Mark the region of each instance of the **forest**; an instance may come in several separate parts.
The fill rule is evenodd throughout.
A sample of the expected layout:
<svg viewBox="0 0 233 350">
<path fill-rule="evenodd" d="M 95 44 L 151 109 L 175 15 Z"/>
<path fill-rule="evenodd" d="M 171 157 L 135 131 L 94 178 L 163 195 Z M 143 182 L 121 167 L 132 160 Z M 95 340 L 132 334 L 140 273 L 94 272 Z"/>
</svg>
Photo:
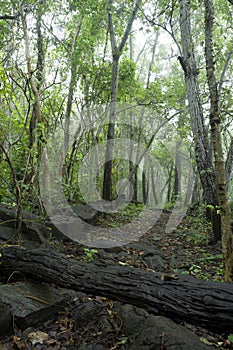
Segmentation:
<svg viewBox="0 0 233 350">
<path fill-rule="evenodd" d="M 0 269 L 0 350 L 23 349 L 90 349 L 97 350 L 132 349 L 233 349 L 233 99 L 233 1 L 213 0 L 147 0 L 53 0 L 7 0 L 0 2 Z"/>
</svg>

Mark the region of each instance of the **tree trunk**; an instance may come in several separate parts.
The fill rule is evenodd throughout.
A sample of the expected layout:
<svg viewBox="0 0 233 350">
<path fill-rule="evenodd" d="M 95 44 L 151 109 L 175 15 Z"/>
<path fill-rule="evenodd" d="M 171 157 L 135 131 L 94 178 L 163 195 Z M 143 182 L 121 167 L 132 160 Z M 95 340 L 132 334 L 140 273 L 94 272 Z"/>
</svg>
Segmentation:
<svg viewBox="0 0 233 350">
<path fill-rule="evenodd" d="M 40 89 L 43 82 L 45 62 L 44 41 L 42 33 L 42 20 L 44 5 L 43 0 L 39 0 L 36 9 L 36 22 L 37 44 L 36 43 L 37 53 L 36 74 L 33 76 L 34 70 L 32 65 L 32 61 L 30 49 L 30 40 L 28 32 L 26 17 L 27 12 L 23 2 L 20 3 L 19 10 L 22 26 L 25 45 L 25 54 L 26 60 L 28 81 L 34 98 L 32 109 L 32 113 L 29 126 L 29 143 L 28 148 L 29 154 L 26 168 L 22 182 L 27 185 L 38 186 L 38 169 L 42 152 L 43 145 L 46 141 L 45 130 L 45 125 L 41 105 Z M 35 200 L 30 191 L 27 189 L 24 194 L 24 200 L 29 202 Z"/>
<path fill-rule="evenodd" d="M 25 53 L 27 66 L 27 70 L 28 78 L 31 89 L 34 96 L 34 102 L 31 121 L 30 124 L 30 141 L 29 148 L 32 148 L 36 138 L 35 137 L 36 128 L 37 124 L 43 122 L 42 114 L 41 109 L 39 91 L 40 85 L 42 81 L 39 79 L 38 86 L 33 78 L 33 71 L 31 61 L 30 47 L 30 43 L 28 35 L 25 11 L 23 4 L 20 4 L 20 13 L 23 30 L 25 45 Z M 44 55 L 42 42 L 41 25 L 41 20 L 42 16 L 41 12 L 40 3 L 37 12 L 37 20 L 36 24 L 38 37 L 37 38 L 38 57 L 37 60 L 37 69 L 43 69 L 44 65 L 43 66 Z M 42 79 L 42 72 L 37 72 L 37 80 L 38 78 Z"/>
<path fill-rule="evenodd" d="M 173 176 L 174 164 L 171 164 L 170 169 L 168 169 L 168 179 L 166 184 L 168 188 L 167 189 L 167 201 L 169 204 L 172 200 L 172 184 Z M 162 189 L 161 194 L 161 198 L 163 194 L 166 188 L 166 187 L 165 185 Z"/>
<path fill-rule="evenodd" d="M 147 74 L 147 78 L 146 89 L 150 88 L 149 87 L 152 73 L 154 64 L 155 54 L 158 43 L 159 31 L 157 30 L 154 42 L 152 48 L 152 54 L 151 59 L 149 63 L 148 73 Z"/>
<path fill-rule="evenodd" d="M 175 172 L 174 185 L 172 197 L 172 202 L 176 202 L 176 201 L 179 197 L 181 194 L 181 164 L 180 153 L 181 141 L 177 141 L 176 144 L 175 164 Z"/>
<path fill-rule="evenodd" d="M 155 178 L 154 167 L 151 167 L 150 172 L 151 170 L 151 179 L 152 195 L 152 207 L 157 206 L 159 202 L 158 197 L 158 186 L 156 185 Z"/>
<path fill-rule="evenodd" d="M 233 266 L 232 262 L 233 258 L 232 235 L 231 226 L 231 214 L 227 196 L 226 175 L 222 143 L 221 132 L 221 125 L 219 105 L 219 97 L 215 73 L 213 39 L 214 6 L 212 0 L 204 0 L 205 8 L 205 53 L 207 77 L 210 94 L 210 117 L 211 135 L 214 153 L 216 180 L 216 187 L 218 196 L 219 208 L 221 215 L 222 243 L 222 247 L 224 259 L 225 271 L 225 282 L 233 282 Z"/>
<path fill-rule="evenodd" d="M 132 26 L 137 14 L 140 5 L 143 0 L 137 0 L 137 1 L 132 12 L 120 43 L 121 44 L 117 45 L 116 38 L 116 34 L 114 28 L 112 14 L 112 0 L 108 0 L 108 24 L 110 36 L 112 55 L 112 66 L 111 89 L 111 95 L 110 114 L 108 130 L 107 136 L 106 157 L 104 169 L 103 194 L 103 199 L 110 201 L 112 196 L 112 165 L 113 143 L 114 136 L 116 117 L 116 108 L 118 88 L 118 78 L 119 62 L 120 58 L 129 36 L 131 31 Z"/>
<path fill-rule="evenodd" d="M 81 17 L 74 34 L 72 41 L 70 59 L 71 63 L 70 70 L 70 75 L 69 88 L 67 102 L 66 107 L 65 118 L 64 139 L 64 156 L 66 155 L 69 147 L 70 121 L 72 108 L 74 91 L 75 86 L 76 82 L 77 70 L 77 63 L 75 59 L 75 52 L 77 40 L 81 30 L 82 23 L 83 17 Z"/>
<path fill-rule="evenodd" d="M 17 205 L 16 216 L 16 224 L 17 234 L 21 232 L 22 226 L 23 217 L 22 206 L 22 200 L 21 189 L 18 181 L 17 178 L 14 166 L 13 165 L 12 161 L 7 151 L 4 146 L 0 143 L 0 148 L 3 152 L 4 153 L 8 164 L 10 168 L 12 178 L 15 188 L 15 196 Z"/>
<path fill-rule="evenodd" d="M 126 303 L 129 303 L 141 307 L 154 314 L 160 314 L 175 320 L 181 320 L 223 332 L 233 332 L 233 291 L 232 284 L 216 282 L 208 282 L 195 279 L 194 277 L 181 275 L 176 277 L 163 276 L 154 272 L 145 271 L 130 267 L 109 265 L 104 261 L 82 262 L 69 258 L 62 254 L 54 251 L 43 249 L 27 250 L 20 247 L 7 247 L 0 250 L 2 255 L 0 269 L 2 277 L 17 271 L 27 278 L 39 281 L 52 283 L 56 285 L 91 294 L 103 296 Z"/>
<path fill-rule="evenodd" d="M 144 171 L 142 173 L 142 190 L 143 204 L 146 204 L 148 199 L 148 191 L 149 183 L 147 182 L 145 165 L 144 166 Z"/>
<path fill-rule="evenodd" d="M 193 47 L 190 17 L 190 4 L 189 0 L 180 0 L 180 22 L 181 38 L 183 57 L 179 57 L 180 63 L 184 72 L 189 106 L 189 111 L 195 149 L 195 154 L 197 166 L 203 190 L 204 199 L 206 203 L 214 208 L 218 205 L 217 193 L 215 183 L 215 174 L 212 162 L 209 142 L 208 141 L 208 134 L 204 122 L 203 110 L 200 95 L 198 79 L 198 72 Z M 216 210 L 212 214 L 212 219 L 214 216 L 213 225 L 215 240 L 220 240 L 221 236 L 220 227 L 220 218 Z"/>
<path fill-rule="evenodd" d="M 232 180 L 233 163 L 233 137 L 231 137 L 231 142 L 229 147 L 227 159 L 226 164 L 226 176 L 227 186 L 227 190 L 229 190 L 231 180 Z"/>
<path fill-rule="evenodd" d="M 116 111 L 117 96 L 118 88 L 118 80 L 119 60 L 120 56 L 113 54 L 112 71 L 112 77 L 111 94 L 110 115 L 107 136 L 107 141 L 105 161 L 104 171 L 103 192 L 103 199 L 109 201 L 112 199 L 112 164 L 113 146 L 113 142 L 115 129 Z"/>
</svg>

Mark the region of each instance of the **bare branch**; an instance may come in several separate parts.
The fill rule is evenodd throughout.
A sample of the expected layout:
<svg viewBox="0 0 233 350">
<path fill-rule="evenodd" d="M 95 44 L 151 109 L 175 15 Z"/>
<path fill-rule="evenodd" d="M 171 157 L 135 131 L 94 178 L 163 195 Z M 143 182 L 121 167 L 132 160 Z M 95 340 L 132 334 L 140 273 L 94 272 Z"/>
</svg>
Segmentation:
<svg viewBox="0 0 233 350">
<path fill-rule="evenodd" d="M 15 186 L 16 192 L 15 197 L 16 195 L 17 209 L 16 216 L 17 226 L 17 230 L 18 234 L 21 230 L 22 226 L 22 204 L 21 189 L 20 189 L 16 174 L 14 166 L 8 152 L 2 143 L 0 143 L 0 148 L 3 152 L 6 158 L 6 160 L 10 168 L 13 182 Z"/>
<path fill-rule="evenodd" d="M 174 34 L 172 27 L 170 31 L 166 26 L 166 25 L 155 22 L 154 18 L 149 18 L 149 16 L 145 14 L 141 8 L 140 10 L 146 20 L 151 26 L 155 26 L 161 28 L 171 36 L 171 37 L 175 43 L 177 47 L 180 54 L 181 55 L 182 55 L 182 51 L 179 43 Z M 160 13 L 157 17 L 161 16 L 165 11 L 166 9 Z M 171 16 L 169 21 L 171 26 L 171 24 L 172 16 Z"/>
<path fill-rule="evenodd" d="M 223 69 L 222 72 L 219 83 L 218 88 L 218 92 L 219 96 L 220 96 L 222 88 L 224 82 L 224 78 L 229 64 L 232 54 L 233 56 L 233 51 L 232 51 L 227 54 L 227 58 Z M 232 2 L 233 4 L 233 0 L 231 0 Z"/>
<path fill-rule="evenodd" d="M 137 0 L 137 1 L 133 10 L 130 18 L 126 28 L 120 44 L 119 47 L 119 52 L 121 53 L 124 48 L 125 45 L 132 27 L 134 21 L 137 13 L 142 2 L 142 0 Z"/>
<path fill-rule="evenodd" d="M 113 26 L 112 11 L 111 7 L 112 5 L 112 1 L 110 0 L 108 2 L 109 9 L 108 7 L 108 29 L 110 34 L 110 38 L 111 44 L 113 51 L 116 51 L 117 49 L 117 45 L 116 41 L 115 32 Z"/>
<path fill-rule="evenodd" d="M 6 15 L 0 15 L 0 20 L 14 20 L 18 18 L 19 17 L 19 13 L 15 15 L 10 15 L 4 14 Z"/>
</svg>

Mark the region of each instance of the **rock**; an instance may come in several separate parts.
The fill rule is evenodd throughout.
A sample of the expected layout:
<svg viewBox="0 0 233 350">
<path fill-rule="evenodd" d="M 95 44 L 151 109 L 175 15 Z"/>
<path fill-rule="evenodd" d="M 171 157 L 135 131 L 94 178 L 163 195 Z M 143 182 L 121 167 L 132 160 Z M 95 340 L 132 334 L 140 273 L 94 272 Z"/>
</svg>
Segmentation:
<svg viewBox="0 0 233 350">
<path fill-rule="evenodd" d="M 106 350 L 106 347 L 102 344 L 86 344 L 85 342 L 83 343 L 79 346 L 77 350 Z"/>
<path fill-rule="evenodd" d="M 78 305 L 74 308 L 73 309 L 71 314 L 78 326 L 84 327 L 87 324 L 91 321 L 96 319 L 100 314 L 103 308 L 100 304 L 95 303 L 92 301 L 86 301 L 79 305 Z"/>
<path fill-rule="evenodd" d="M 66 241 L 70 239 L 76 242 L 82 241 L 83 233 L 89 231 L 89 225 L 93 226 L 97 224 L 98 213 L 99 212 L 87 205 L 82 204 L 78 204 L 73 206 L 69 206 L 66 208 L 61 208 L 51 211 L 51 217 L 50 215 L 51 220 L 46 220 L 46 227 L 50 229 L 50 233 L 55 238 L 59 240 Z"/>
<path fill-rule="evenodd" d="M 116 246 L 118 247 L 105 248 L 102 250 L 108 253 L 118 254 L 124 252 L 124 247 L 120 246 Z"/>
<path fill-rule="evenodd" d="M 128 348 L 128 350 L 133 350 L 137 349 L 144 350 L 150 350 L 153 346 L 153 349 L 158 350 L 162 349 L 175 350 L 185 350 L 189 349 L 196 350 L 205 350 L 214 349 L 215 346 L 206 345 L 200 341 L 199 337 L 184 327 L 176 324 L 172 321 L 161 316 L 149 316 L 145 321 L 139 334 L 135 337 L 133 342 Z"/>
<path fill-rule="evenodd" d="M 48 239 L 52 238 L 56 239 L 60 241 L 66 241 L 68 237 L 72 239 L 73 237 L 68 234 L 67 236 L 62 233 L 66 232 L 67 218 L 63 215 L 66 213 L 65 209 L 56 209 L 52 214 L 54 218 L 58 217 L 58 227 L 54 223 L 56 220 L 51 221 L 47 220 L 42 221 L 40 217 L 34 214 L 23 211 L 23 216 L 22 231 L 19 236 L 21 242 L 29 242 L 45 243 Z M 0 205 L 0 241 L 9 240 L 13 239 L 16 235 L 16 220 L 15 222 L 16 214 L 16 207 L 12 207 L 4 205 Z M 77 217 L 83 219 L 83 224 L 87 223 L 93 225 L 97 223 L 98 212 L 87 205 L 77 204 L 71 208 Z M 79 231 L 83 231 L 85 228 L 81 228 L 79 222 L 78 227 Z M 74 223 L 74 227 L 73 231 L 76 232 L 77 223 Z"/>
<path fill-rule="evenodd" d="M 136 241 L 129 244 L 124 247 L 139 251 L 144 251 L 148 254 L 150 253 L 154 255 L 158 254 L 162 256 L 160 257 L 164 257 L 164 254 L 160 251 L 158 249 L 156 245 L 151 242 L 147 241 L 145 237 L 144 236 L 138 241 Z"/>
<path fill-rule="evenodd" d="M 157 246 L 151 242 L 146 241 L 144 237 L 142 237 L 139 241 L 135 242 L 132 243 L 126 246 L 127 248 L 135 250 L 139 252 L 145 252 L 142 254 L 140 254 L 141 258 L 144 260 L 148 267 L 156 271 L 161 271 L 164 267 L 164 262 L 165 256 L 162 252 L 158 250 Z"/>
<path fill-rule="evenodd" d="M 72 206 L 72 209 L 78 216 L 79 217 L 87 223 L 91 224 L 92 225 L 96 225 L 98 216 L 98 211 L 94 209 L 87 205 L 82 204 L 79 204 Z"/>
<path fill-rule="evenodd" d="M 7 224 L 7 226 L 14 227 L 15 227 L 16 209 L 16 207 L 12 207 L 1 204 L 0 205 L 0 220 L 1 224 Z M 7 221 L 7 223 L 4 222 Z"/>
<path fill-rule="evenodd" d="M 10 335 L 13 331 L 13 319 L 11 313 L 10 306 L 4 303 L 0 300 L 0 338 L 3 337 Z"/>
<path fill-rule="evenodd" d="M 7 226 L 0 225 L 0 240 L 3 244 L 4 241 L 12 240 L 14 239 L 16 235 L 16 231 L 15 228 L 11 227 L 7 227 Z"/>
<path fill-rule="evenodd" d="M 25 241 L 41 242 L 45 242 L 50 236 L 50 230 L 42 223 L 40 218 L 34 214 L 28 213 L 24 211 L 23 214 L 22 232 L 19 235 L 20 240 Z M 1 225 L 0 236 L 0 240 L 10 240 L 16 236 L 16 220 L 15 222 L 16 214 L 16 207 L 11 207 L 4 205 L 0 205 L 0 221 Z"/>
<path fill-rule="evenodd" d="M 142 256 L 144 261 L 145 261 L 148 267 L 156 271 L 161 271 L 164 267 L 164 261 L 160 254 L 158 254 L 158 251 L 154 251 L 156 252 L 150 253 L 151 252 L 146 253 Z"/>
<path fill-rule="evenodd" d="M 122 326 L 121 331 L 122 333 L 128 337 L 133 337 L 140 332 L 143 323 L 148 316 L 149 315 L 144 309 L 138 308 L 129 304 L 122 304 L 118 302 L 114 302 L 114 307 L 113 309 L 115 313 L 116 311 L 117 316 L 121 321 Z"/>
<path fill-rule="evenodd" d="M 35 327 L 40 325 L 52 317 L 58 314 L 59 311 L 64 309 L 65 305 L 65 296 L 58 293 L 56 289 L 46 284 L 41 283 L 41 284 L 25 282 L 18 282 L 12 284 L 0 285 L 0 333 L 1 337 L 8 335 L 12 330 L 12 324 L 11 319 L 14 318 L 14 323 L 19 329 L 23 330 L 29 327 Z M 4 321 L 4 325 L 1 324 L 1 317 Z"/>
<path fill-rule="evenodd" d="M 127 350 L 133 350 L 137 349 L 144 350 L 151 350 L 149 349 L 158 350 L 162 349 L 175 350 L 185 350 L 189 349 L 196 350 L 208 350 L 216 348 L 208 345 L 208 346 L 201 342 L 198 336 L 184 327 L 162 316 L 154 316 L 148 313 L 144 310 L 131 305 L 122 305 L 119 303 L 115 303 L 114 310 L 116 312 L 122 323 L 122 327 L 121 331 L 131 340 Z"/>
</svg>

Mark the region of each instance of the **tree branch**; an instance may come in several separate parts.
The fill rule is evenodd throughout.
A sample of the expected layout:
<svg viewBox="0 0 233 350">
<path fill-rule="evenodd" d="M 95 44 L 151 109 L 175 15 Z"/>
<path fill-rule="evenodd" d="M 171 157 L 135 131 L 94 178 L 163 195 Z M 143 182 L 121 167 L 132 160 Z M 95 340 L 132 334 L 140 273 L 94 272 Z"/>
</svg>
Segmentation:
<svg viewBox="0 0 233 350">
<path fill-rule="evenodd" d="M 117 45 L 116 40 L 115 33 L 113 25 L 112 12 L 112 7 L 111 9 L 112 3 L 112 1 L 110 0 L 108 2 L 108 27 L 110 35 L 110 39 L 111 43 L 112 51 L 116 51 L 117 49 Z"/>
<path fill-rule="evenodd" d="M 14 166 L 8 152 L 2 143 L 0 143 L 0 148 L 4 154 L 6 158 L 6 160 L 10 168 L 12 179 L 15 186 L 16 191 L 15 194 L 17 205 L 16 217 L 17 227 L 17 233 L 19 233 L 21 231 L 22 227 L 22 200 L 21 191 L 17 178 Z"/>
<path fill-rule="evenodd" d="M 137 0 L 137 1 L 134 8 L 128 23 L 123 36 L 121 42 L 119 46 L 119 52 L 121 53 L 125 45 L 132 27 L 134 20 L 138 11 L 140 4 L 141 6 L 142 0 Z"/>
<path fill-rule="evenodd" d="M 0 20 L 14 20 L 18 18 L 19 17 L 19 13 L 15 15 L 10 15 L 4 14 L 6 15 L 0 15 Z"/>
<path fill-rule="evenodd" d="M 227 58 L 222 72 L 219 83 L 218 88 L 218 92 L 219 96 L 220 96 L 222 88 L 224 82 L 224 78 L 229 64 L 232 54 L 233 56 L 233 51 L 232 51 L 227 54 Z M 231 0 L 232 2 L 233 4 L 233 0 Z"/>
<path fill-rule="evenodd" d="M 180 56 L 178 56 L 178 59 L 184 72 L 185 76 L 187 75 L 187 70 L 188 72 L 187 65 L 187 64 L 185 60 L 184 61 L 184 57 Z"/>
</svg>

